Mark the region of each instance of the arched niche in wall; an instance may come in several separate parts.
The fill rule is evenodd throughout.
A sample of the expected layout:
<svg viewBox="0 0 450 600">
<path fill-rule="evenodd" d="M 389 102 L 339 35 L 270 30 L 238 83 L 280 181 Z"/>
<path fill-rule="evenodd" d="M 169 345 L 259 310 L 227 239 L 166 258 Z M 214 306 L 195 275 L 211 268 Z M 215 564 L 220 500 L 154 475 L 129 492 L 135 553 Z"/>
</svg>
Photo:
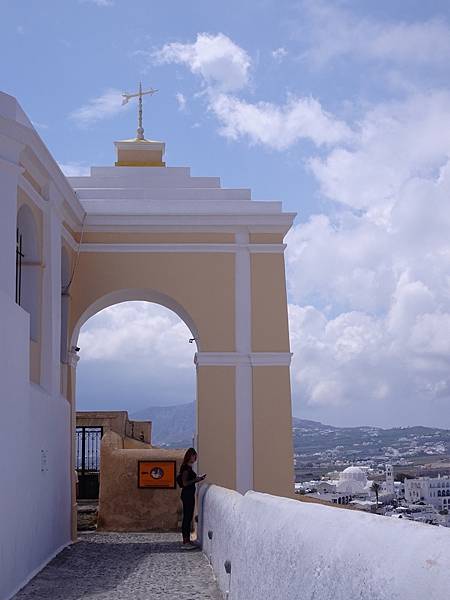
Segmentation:
<svg viewBox="0 0 450 600">
<path fill-rule="evenodd" d="M 71 273 L 70 264 L 70 257 L 66 248 L 62 245 L 61 252 L 61 345 L 60 349 L 61 355 L 61 363 L 67 363 L 68 338 L 69 303 L 70 299 L 68 287 L 70 282 Z"/>
<path fill-rule="evenodd" d="M 21 264 L 18 285 L 20 292 L 18 295 L 18 302 L 22 308 L 28 312 L 30 316 L 30 338 L 34 341 L 38 341 L 40 333 L 40 300 L 41 278 L 41 256 L 38 229 L 36 221 L 32 211 L 28 205 L 24 204 L 20 207 L 17 216 L 17 235 L 18 241 L 21 251 Z"/>
</svg>

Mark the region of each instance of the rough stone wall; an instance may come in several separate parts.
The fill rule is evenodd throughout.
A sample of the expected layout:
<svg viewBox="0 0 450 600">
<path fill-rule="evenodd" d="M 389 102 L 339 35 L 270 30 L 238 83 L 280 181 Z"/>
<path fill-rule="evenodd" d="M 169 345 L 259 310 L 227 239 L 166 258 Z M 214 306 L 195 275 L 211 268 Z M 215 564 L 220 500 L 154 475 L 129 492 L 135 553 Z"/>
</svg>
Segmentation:
<svg viewBox="0 0 450 600">
<path fill-rule="evenodd" d="M 146 442 L 151 445 L 151 437 L 152 425 L 151 421 L 138 421 L 130 420 L 127 411 L 77 411 L 76 420 L 77 426 L 94 427 L 102 426 L 105 432 L 112 430 L 122 436 L 125 436 Z"/>
<path fill-rule="evenodd" d="M 177 531 L 181 512 L 180 489 L 138 489 L 138 460 L 176 460 L 178 472 L 185 450 L 168 450 L 156 448 L 150 448 L 143 443 L 141 447 L 125 448 L 124 438 L 109 430 L 102 438 L 101 451 L 100 486 L 98 529 L 105 531 Z M 130 445 L 127 439 L 126 445 Z"/>
</svg>

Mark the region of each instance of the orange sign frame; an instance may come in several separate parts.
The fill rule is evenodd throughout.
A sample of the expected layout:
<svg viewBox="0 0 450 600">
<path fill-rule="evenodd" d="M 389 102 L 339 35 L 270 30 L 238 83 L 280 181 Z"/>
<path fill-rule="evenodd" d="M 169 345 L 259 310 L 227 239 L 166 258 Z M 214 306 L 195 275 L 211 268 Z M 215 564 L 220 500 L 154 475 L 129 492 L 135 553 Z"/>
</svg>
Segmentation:
<svg viewBox="0 0 450 600">
<path fill-rule="evenodd" d="M 157 460 L 155 461 L 138 461 L 138 488 L 149 489 L 176 489 L 176 460 Z"/>
</svg>

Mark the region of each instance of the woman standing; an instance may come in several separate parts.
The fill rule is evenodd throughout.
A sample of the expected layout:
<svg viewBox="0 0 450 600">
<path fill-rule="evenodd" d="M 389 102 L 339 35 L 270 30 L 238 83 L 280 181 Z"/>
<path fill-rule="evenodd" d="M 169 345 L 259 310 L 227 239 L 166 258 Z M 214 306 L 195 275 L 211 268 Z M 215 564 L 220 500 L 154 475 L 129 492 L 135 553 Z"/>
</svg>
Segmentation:
<svg viewBox="0 0 450 600">
<path fill-rule="evenodd" d="M 181 494 L 181 498 L 183 506 L 183 517 L 182 524 L 183 548 L 190 548 L 194 547 L 190 539 L 191 525 L 194 513 L 195 503 L 195 499 L 196 483 L 203 481 L 207 475 L 197 476 L 192 467 L 197 460 L 197 451 L 193 448 L 189 448 L 185 454 L 177 480 L 182 489 Z"/>
</svg>

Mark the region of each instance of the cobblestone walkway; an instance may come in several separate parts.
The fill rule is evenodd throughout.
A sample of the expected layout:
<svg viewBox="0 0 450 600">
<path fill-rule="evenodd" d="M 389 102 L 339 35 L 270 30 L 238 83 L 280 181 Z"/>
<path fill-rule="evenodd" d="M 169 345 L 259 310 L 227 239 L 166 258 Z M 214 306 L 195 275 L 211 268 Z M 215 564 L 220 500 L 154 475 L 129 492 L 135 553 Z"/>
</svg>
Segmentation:
<svg viewBox="0 0 450 600">
<path fill-rule="evenodd" d="M 145 600 L 162 599 L 185 600 L 218 600 L 222 598 L 214 581 L 213 574 L 206 558 L 200 550 L 180 550 L 179 534 L 168 533 L 134 534 L 116 534 L 86 533 L 81 534 L 77 543 L 65 549 L 22 590 L 14 596 L 14 600 L 76 600 L 80 599 L 113 600 Z"/>
</svg>

